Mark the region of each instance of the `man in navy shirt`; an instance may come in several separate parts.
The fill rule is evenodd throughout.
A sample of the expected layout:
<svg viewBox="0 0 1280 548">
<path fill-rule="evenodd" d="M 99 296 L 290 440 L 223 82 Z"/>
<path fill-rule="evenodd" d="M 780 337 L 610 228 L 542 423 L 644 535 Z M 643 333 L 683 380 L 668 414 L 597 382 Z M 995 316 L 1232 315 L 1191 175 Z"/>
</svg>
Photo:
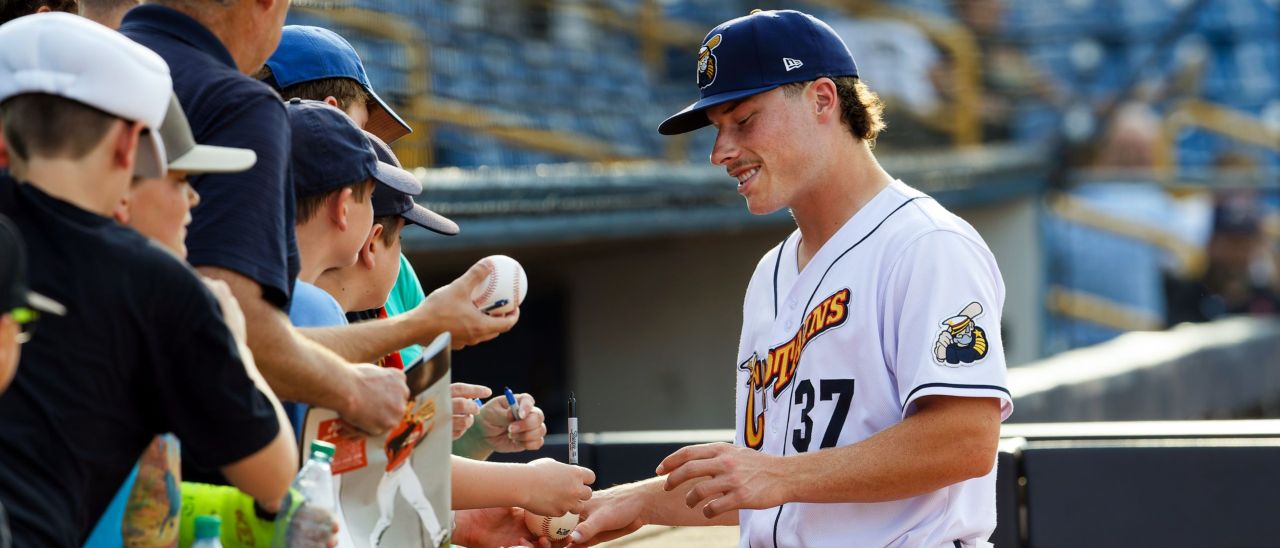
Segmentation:
<svg viewBox="0 0 1280 548">
<path fill-rule="evenodd" d="M 8 155 L 14 181 L 0 182 L 6 210 L 28 244 L 31 288 L 65 305 L 65 315 L 46 317 L 23 350 L 24 365 L 0 401 L 0 500 L 9 509 L 14 543 L 20 546 L 79 546 L 146 445 L 157 433 L 176 432 L 195 462 L 220 469 L 232 483 L 252 496 L 269 512 L 278 508 L 297 469 L 297 452 L 278 402 L 255 369 L 243 361 L 213 296 L 185 264 L 110 218 L 135 176 L 162 177 L 167 168 L 158 130 L 172 94 L 168 68 L 159 56 L 100 25 L 65 13 L 24 17 L 0 27 L 0 156 Z"/>
<path fill-rule="evenodd" d="M 201 274 L 226 282 L 239 302 L 248 322 L 249 344 L 266 379 L 281 397 L 338 411 L 346 421 L 366 432 L 378 434 L 397 424 L 409 393 L 402 372 L 365 364 L 353 366 L 333 352 L 301 335 L 291 326 L 285 313 L 299 268 L 294 230 L 295 203 L 287 172 L 290 135 L 284 106 L 276 93 L 245 74 L 258 70 L 278 45 L 288 0 L 222 3 L 211 0 L 193 1 L 157 0 L 127 12 L 120 30 L 127 36 L 159 53 L 171 66 L 175 92 L 183 106 L 198 143 L 253 149 L 258 163 L 245 173 L 193 176 L 190 181 L 203 199 L 193 211 L 187 238 L 188 260 Z"/>
</svg>

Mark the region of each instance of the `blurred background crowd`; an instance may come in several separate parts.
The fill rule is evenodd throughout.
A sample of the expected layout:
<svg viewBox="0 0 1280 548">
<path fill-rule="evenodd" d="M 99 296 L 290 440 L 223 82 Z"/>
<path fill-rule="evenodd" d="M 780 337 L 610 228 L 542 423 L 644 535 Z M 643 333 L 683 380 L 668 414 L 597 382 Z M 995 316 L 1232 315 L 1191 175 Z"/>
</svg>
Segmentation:
<svg viewBox="0 0 1280 548">
<path fill-rule="evenodd" d="M 500 342 L 481 361 L 520 356 L 561 372 L 545 378 L 491 367 L 493 377 L 519 378 L 554 393 L 598 367 L 645 370 L 673 396 L 659 399 L 690 425 L 722 423 L 707 416 L 715 405 L 693 406 L 663 378 L 689 378 L 680 368 L 728 354 L 733 329 L 683 336 L 664 312 L 691 301 L 701 310 L 733 312 L 746 274 L 722 280 L 733 289 L 713 293 L 670 289 L 694 282 L 636 274 L 633 261 L 690 265 L 675 247 L 708 245 L 721 249 L 760 237 L 748 256 L 788 231 L 786 219 L 765 228 L 746 219 L 722 220 L 707 212 L 709 202 L 736 200 L 727 184 L 717 198 L 699 194 L 717 175 L 702 171 L 715 132 L 663 140 L 653 129 L 664 115 L 685 105 L 693 89 L 693 58 L 705 28 L 755 8 L 802 8 L 832 23 L 856 56 L 865 82 L 886 99 L 888 128 L 875 145 L 893 173 L 937 195 L 976 225 L 993 246 L 1011 285 L 1008 330 L 1011 365 L 1108 340 L 1122 333 L 1238 314 L 1274 315 L 1280 290 L 1280 3 L 1274 0 L 928 0 L 757 2 L 726 0 L 566 0 L 476 1 L 342 0 L 295 2 L 288 21 L 336 28 L 360 50 L 375 86 L 421 129 L 396 144 L 401 158 L 423 169 L 427 204 L 475 221 L 457 244 L 407 243 L 409 251 L 445 252 L 422 260 L 449 262 L 458 249 L 518 242 L 531 262 L 536 291 L 550 305 L 528 315 L 544 317 L 530 343 Z M 617 321 L 593 302 L 597 294 L 640 318 L 620 324 L 629 337 L 646 339 L 643 346 L 581 324 Z M 722 352 L 652 350 L 657 339 L 684 350 L 718 340 Z M 646 298 L 619 296 L 648 281 L 667 289 Z M 583 269 L 616 282 L 592 292 Z M 712 284 L 733 269 L 703 275 Z M 632 256 L 605 267 L 613 252 Z M 734 262 L 716 252 L 702 261 Z M 652 358 L 678 365 L 651 367 Z M 567 161 L 592 167 L 552 167 Z M 1017 166 L 1012 175 L 993 166 Z M 577 258 L 588 249 L 595 261 Z"/>
</svg>

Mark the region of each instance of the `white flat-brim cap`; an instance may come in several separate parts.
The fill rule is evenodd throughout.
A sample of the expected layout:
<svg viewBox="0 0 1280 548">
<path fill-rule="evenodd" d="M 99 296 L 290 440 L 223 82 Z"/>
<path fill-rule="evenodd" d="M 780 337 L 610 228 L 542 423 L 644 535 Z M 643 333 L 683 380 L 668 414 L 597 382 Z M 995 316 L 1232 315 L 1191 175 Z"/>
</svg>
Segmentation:
<svg viewBox="0 0 1280 548">
<path fill-rule="evenodd" d="M 197 144 L 187 118 L 176 96 L 171 96 L 169 106 L 159 132 L 162 138 L 167 155 L 168 169 L 174 171 L 182 171 L 190 174 L 213 173 L 232 173 L 247 170 L 256 163 L 256 152 L 250 149 Z"/>
<path fill-rule="evenodd" d="M 74 15 L 58 12 L 25 15 L 0 26 L 0 103 L 21 94 L 40 93 L 57 96 L 81 103 L 126 120 L 140 122 L 150 130 L 138 148 L 151 147 L 139 155 L 134 174 L 143 177 L 162 177 L 168 171 L 163 141 L 158 131 L 164 119 L 173 92 L 169 68 L 161 57 L 147 48 L 102 25 Z"/>
</svg>

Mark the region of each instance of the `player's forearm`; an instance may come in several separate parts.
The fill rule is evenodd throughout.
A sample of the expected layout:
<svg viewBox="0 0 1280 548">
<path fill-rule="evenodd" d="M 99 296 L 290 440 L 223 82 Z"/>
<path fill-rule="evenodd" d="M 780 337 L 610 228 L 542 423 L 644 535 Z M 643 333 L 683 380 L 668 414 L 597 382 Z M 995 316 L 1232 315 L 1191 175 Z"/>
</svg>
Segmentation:
<svg viewBox="0 0 1280 548">
<path fill-rule="evenodd" d="M 527 465 L 508 463 L 494 463 L 478 461 L 458 456 L 452 456 L 452 504 L 454 510 L 472 509 L 507 506 L 522 507 L 529 503 L 525 487 L 528 475 Z"/>
<path fill-rule="evenodd" d="M 391 353 L 423 340 L 429 340 L 439 334 L 439 330 L 420 321 L 415 323 L 402 316 L 366 321 L 344 326 L 299 329 L 303 335 L 351 362 L 366 363 L 374 362 Z"/>
<path fill-rule="evenodd" d="M 920 411 L 901 422 L 857 444 L 791 456 L 784 459 L 787 478 L 787 500 L 816 503 L 837 502 L 879 502 L 903 499 L 931 492 L 950 485 L 987 474 L 995 464 L 995 454 L 999 438 L 1000 406 L 998 400 L 986 398 L 947 398 L 941 405 L 922 406 Z"/>
<path fill-rule="evenodd" d="M 660 525 L 681 526 L 738 525 L 738 512 L 727 512 L 714 518 L 708 518 L 703 515 L 700 508 L 689 508 L 685 502 L 685 497 L 692 488 L 703 480 L 690 481 L 671 491 L 665 491 L 666 475 L 634 483 L 616 486 L 595 494 L 595 498 L 609 497 L 617 499 L 609 503 L 626 504 L 639 504 L 641 509 L 639 516 L 643 523 Z"/>
</svg>

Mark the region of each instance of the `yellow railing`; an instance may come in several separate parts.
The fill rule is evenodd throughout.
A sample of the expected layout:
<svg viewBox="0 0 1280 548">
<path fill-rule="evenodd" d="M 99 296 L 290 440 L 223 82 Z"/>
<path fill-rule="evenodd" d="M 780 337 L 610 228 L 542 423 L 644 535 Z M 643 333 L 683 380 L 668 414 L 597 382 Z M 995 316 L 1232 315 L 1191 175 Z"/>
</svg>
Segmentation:
<svg viewBox="0 0 1280 548">
<path fill-rule="evenodd" d="M 1153 151 L 1157 175 L 1167 182 L 1175 180 L 1178 172 L 1177 157 L 1177 139 L 1183 129 L 1197 127 L 1228 137 L 1239 142 L 1280 151 L 1280 132 L 1269 127 L 1251 114 L 1220 105 L 1197 100 L 1186 100 L 1181 102 L 1165 116 L 1160 137 Z"/>
<path fill-rule="evenodd" d="M 1197 274 L 1203 270 L 1206 258 L 1203 250 L 1175 236 L 1168 231 L 1155 226 L 1139 222 L 1098 210 L 1082 200 L 1063 194 L 1059 194 L 1050 199 L 1049 205 L 1054 214 L 1059 218 L 1096 229 L 1150 244 L 1168 251 L 1176 260 L 1180 272 L 1188 275 Z"/>
<path fill-rule="evenodd" d="M 1085 321 L 1123 331 L 1148 330 L 1156 330 L 1163 327 L 1164 321 L 1158 315 L 1130 307 L 1098 296 L 1059 286 L 1049 288 L 1047 301 L 1050 312 L 1063 317 Z"/>
</svg>

